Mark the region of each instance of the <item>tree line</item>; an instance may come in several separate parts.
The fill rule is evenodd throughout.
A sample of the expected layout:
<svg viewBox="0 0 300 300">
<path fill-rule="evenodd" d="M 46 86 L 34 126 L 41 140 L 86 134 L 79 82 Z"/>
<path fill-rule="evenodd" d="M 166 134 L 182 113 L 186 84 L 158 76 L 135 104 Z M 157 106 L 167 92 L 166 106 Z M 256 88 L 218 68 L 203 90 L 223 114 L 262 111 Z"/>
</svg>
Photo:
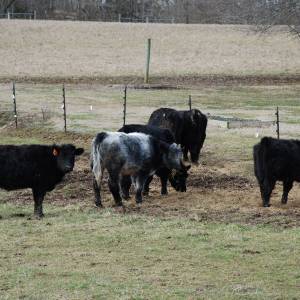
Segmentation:
<svg viewBox="0 0 300 300">
<path fill-rule="evenodd" d="M 288 26 L 291 32 L 299 34 L 300 14 L 300 0 L 0 0 L 0 12 L 4 13 L 11 12 L 30 12 L 35 11 L 37 18 L 47 19 L 97 20 L 102 21 L 163 22 L 188 23 L 221 24 L 253 24 L 261 26 L 261 30 L 268 30 L 271 26 L 280 24 Z"/>
</svg>

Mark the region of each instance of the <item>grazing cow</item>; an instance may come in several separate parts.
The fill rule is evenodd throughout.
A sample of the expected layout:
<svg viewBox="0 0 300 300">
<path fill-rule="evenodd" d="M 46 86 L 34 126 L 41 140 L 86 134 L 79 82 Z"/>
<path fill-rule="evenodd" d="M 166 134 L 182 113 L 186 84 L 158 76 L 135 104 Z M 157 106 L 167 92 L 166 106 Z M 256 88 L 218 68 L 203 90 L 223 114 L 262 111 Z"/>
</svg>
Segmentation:
<svg viewBox="0 0 300 300">
<path fill-rule="evenodd" d="M 128 134 L 120 132 L 101 132 L 94 138 L 92 143 L 91 166 L 94 176 L 95 205 L 102 206 L 100 193 L 101 189 L 101 183 L 104 170 L 107 169 L 109 176 L 109 188 L 113 196 L 117 206 L 122 206 L 122 199 L 120 195 L 120 179 L 124 176 L 131 176 L 136 189 L 136 203 L 142 203 L 142 193 L 145 183 L 149 176 L 153 175 L 158 168 L 163 164 L 170 169 L 184 170 L 185 168 L 182 162 L 182 150 L 174 143 L 170 145 L 151 136 L 141 133 L 132 133 Z"/>
<path fill-rule="evenodd" d="M 42 204 L 46 192 L 53 190 L 57 184 L 61 181 L 65 174 L 73 170 L 75 157 L 76 155 L 80 155 L 85 151 L 81 148 L 77 148 L 70 144 L 66 144 L 62 145 L 53 145 L 49 146 L 45 145 L 22 145 L 18 146 L 12 145 L 0 145 L 0 188 L 10 191 L 20 189 L 31 188 L 33 193 L 34 203 L 34 215 L 39 218 L 44 216 Z"/>
<path fill-rule="evenodd" d="M 193 108 L 191 111 L 178 111 L 173 109 L 167 108 L 161 108 L 154 111 L 149 118 L 148 125 L 169 129 L 173 134 L 175 138 L 175 142 L 181 145 L 184 155 L 184 159 L 188 160 L 188 152 L 190 152 L 192 162 L 197 163 L 199 159 L 199 155 L 205 139 L 206 137 L 207 117 L 198 110 Z"/>
<path fill-rule="evenodd" d="M 155 174 L 160 178 L 161 182 L 161 194 L 163 195 L 167 194 L 167 182 L 169 178 L 169 180 L 173 188 L 174 188 L 178 191 L 185 192 L 186 190 L 186 181 L 188 176 L 188 172 L 189 167 L 182 171 L 177 171 L 174 173 L 169 169 L 163 166 L 156 170 Z M 138 132 L 150 135 L 157 139 L 170 144 L 174 143 L 175 141 L 174 137 L 171 132 L 167 129 L 147 125 L 133 124 L 128 124 L 130 125 L 125 125 L 118 131 L 128 133 Z M 122 178 L 122 187 L 123 193 L 126 198 L 129 198 L 129 191 L 131 184 L 131 177 L 127 178 Z M 148 195 L 149 191 L 149 186 L 154 176 L 150 176 L 147 180 L 144 186 L 144 194 Z"/>
<path fill-rule="evenodd" d="M 259 184 L 264 207 L 270 207 L 270 197 L 277 181 L 283 181 L 283 192 L 281 200 L 282 204 L 286 204 L 288 200 L 288 194 L 293 186 L 293 181 L 300 181 L 300 141 L 296 140 L 280 140 L 269 137 L 265 137 L 261 139 L 260 143 L 256 144 L 253 149 L 254 163 L 254 172 Z"/>
</svg>

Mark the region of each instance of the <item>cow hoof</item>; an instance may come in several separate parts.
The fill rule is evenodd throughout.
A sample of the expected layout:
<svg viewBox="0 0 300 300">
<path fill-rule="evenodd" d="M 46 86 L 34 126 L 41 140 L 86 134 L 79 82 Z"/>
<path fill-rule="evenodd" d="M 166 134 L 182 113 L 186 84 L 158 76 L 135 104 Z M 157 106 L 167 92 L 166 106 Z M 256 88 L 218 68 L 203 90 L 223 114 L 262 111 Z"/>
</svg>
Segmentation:
<svg viewBox="0 0 300 300">
<path fill-rule="evenodd" d="M 101 202 L 95 202 L 95 206 L 99 208 L 102 208 L 103 206 Z"/>
<path fill-rule="evenodd" d="M 263 204 L 263 207 L 270 207 L 272 205 L 268 204 Z"/>
<path fill-rule="evenodd" d="M 284 206 L 285 205 L 287 204 L 287 200 L 281 200 L 281 202 Z"/>
</svg>

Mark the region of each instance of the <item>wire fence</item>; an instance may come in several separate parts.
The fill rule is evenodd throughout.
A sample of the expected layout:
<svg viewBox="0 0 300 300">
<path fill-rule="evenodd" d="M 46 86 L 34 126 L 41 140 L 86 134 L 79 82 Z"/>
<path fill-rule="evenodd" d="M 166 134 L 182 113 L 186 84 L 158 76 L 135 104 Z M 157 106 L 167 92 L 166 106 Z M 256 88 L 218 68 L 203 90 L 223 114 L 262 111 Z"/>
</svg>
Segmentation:
<svg viewBox="0 0 300 300">
<path fill-rule="evenodd" d="M 146 123 L 149 117 L 154 110 L 160 107 L 173 107 L 179 109 L 189 109 L 189 97 L 186 91 L 170 91 L 135 89 L 130 87 L 120 86 L 108 87 L 93 85 L 61 85 L 57 84 L 49 85 L 45 85 L 15 84 L 15 93 L 12 82 L 11 84 L 0 85 L 0 128 L 4 126 L 14 127 L 18 126 L 19 128 L 32 126 L 37 127 L 53 128 L 59 130 L 86 132 L 96 132 L 100 130 L 117 130 L 125 123 Z"/>
<path fill-rule="evenodd" d="M 0 19 L 27 19 L 31 20 L 36 19 L 36 12 L 22 13 L 15 13 L 7 12 L 9 13 L 1 14 L 0 15 Z"/>
<path fill-rule="evenodd" d="M 219 122 L 220 126 L 228 129 L 251 128 L 271 134 L 279 138 L 282 122 L 279 108 L 274 107 L 274 111 L 269 113 L 267 120 L 245 119 L 220 114 L 221 110 L 208 109 L 209 105 L 203 108 L 201 94 L 194 90 L 192 95 L 189 90 L 181 89 L 139 89 L 123 86 L 104 86 L 83 84 L 79 85 L 69 84 L 37 84 L 12 84 L 0 84 L 0 129 L 4 127 L 15 128 L 24 128 L 32 127 L 63 131 L 87 132 L 92 133 L 103 131 L 117 130 L 125 124 L 146 124 L 152 112 L 161 107 L 168 107 L 180 110 L 190 110 L 195 107 L 206 113 L 210 121 Z"/>
<path fill-rule="evenodd" d="M 177 20 L 173 17 L 164 18 L 152 17 L 125 17 L 120 14 L 118 15 L 113 17 L 107 18 L 99 18 L 93 19 L 89 18 L 88 21 L 109 22 L 135 23 L 175 23 L 176 21 Z M 55 17 L 55 15 L 48 16 L 46 11 L 44 15 L 40 15 L 39 14 L 37 18 L 37 13 L 38 12 L 34 11 L 33 12 L 21 13 L 17 13 L 9 12 L 0 14 L 0 19 L 26 19 L 30 20 L 41 19 L 52 19 L 50 20 L 60 19 L 58 20 L 64 19 L 64 17 L 60 16 Z M 74 16 L 71 19 L 78 20 L 82 20 Z M 69 20 L 70 16 L 66 15 L 65 18 Z"/>
</svg>

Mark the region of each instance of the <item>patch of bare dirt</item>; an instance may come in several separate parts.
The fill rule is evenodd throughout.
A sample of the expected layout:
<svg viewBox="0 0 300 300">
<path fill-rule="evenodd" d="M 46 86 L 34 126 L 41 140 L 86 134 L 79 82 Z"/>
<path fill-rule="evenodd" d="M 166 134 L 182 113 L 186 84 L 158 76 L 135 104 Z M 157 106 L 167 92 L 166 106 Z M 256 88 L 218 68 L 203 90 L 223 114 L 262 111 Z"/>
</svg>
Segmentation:
<svg viewBox="0 0 300 300">
<path fill-rule="evenodd" d="M 290 84 L 298 84 L 300 81 L 300 74 L 290 75 L 213 75 L 194 75 L 172 76 L 152 76 L 149 84 L 145 85 L 144 82 L 144 78 L 140 76 L 95 76 L 91 77 L 85 76 L 64 76 L 66 77 L 52 76 L 49 77 L 45 76 L 18 76 L 0 77 L 0 83 L 9 83 L 13 81 L 20 83 L 58 84 L 66 83 L 67 84 L 91 84 L 114 85 L 128 85 L 136 89 L 182 89 L 189 86 L 191 87 L 196 86 L 223 86 L 225 85 L 232 86 L 244 84 L 245 85 L 267 85 Z"/>
<path fill-rule="evenodd" d="M 148 197 L 144 198 L 142 205 L 136 206 L 133 193 L 129 201 L 124 201 L 125 209 L 121 212 L 163 217 L 163 218 L 178 217 L 187 218 L 196 222 L 215 222 L 260 225 L 271 225 L 283 228 L 300 226 L 300 202 L 297 198 L 298 186 L 293 188 L 288 205 L 280 205 L 281 186 L 274 191 L 271 202 L 273 206 L 269 208 L 262 207 L 258 188 L 254 180 L 245 177 L 225 174 L 208 166 L 193 166 L 188 182 L 188 191 L 180 194 L 169 187 L 169 194 L 165 196 L 160 196 L 160 184 L 158 179 L 154 180 Z M 75 170 L 66 176 L 63 182 L 58 185 L 55 190 L 46 195 L 45 202 L 60 206 L 64 206 L 72 204 L 78 204 L 84 208 L 94 207 L 94 196 L 92 186 L 92 175 L 89 168 L 89 154 L 85 154 L 77 160 Z M 25 203 L 33 203 L 31 190 L 9 192 L 4 200 L 14 202 L 20 206 Z M 107 180 L 104 180 L 102 194 L 104 207 L 113 207 L 114 203 L 107 185 Z"/>
</svg>

